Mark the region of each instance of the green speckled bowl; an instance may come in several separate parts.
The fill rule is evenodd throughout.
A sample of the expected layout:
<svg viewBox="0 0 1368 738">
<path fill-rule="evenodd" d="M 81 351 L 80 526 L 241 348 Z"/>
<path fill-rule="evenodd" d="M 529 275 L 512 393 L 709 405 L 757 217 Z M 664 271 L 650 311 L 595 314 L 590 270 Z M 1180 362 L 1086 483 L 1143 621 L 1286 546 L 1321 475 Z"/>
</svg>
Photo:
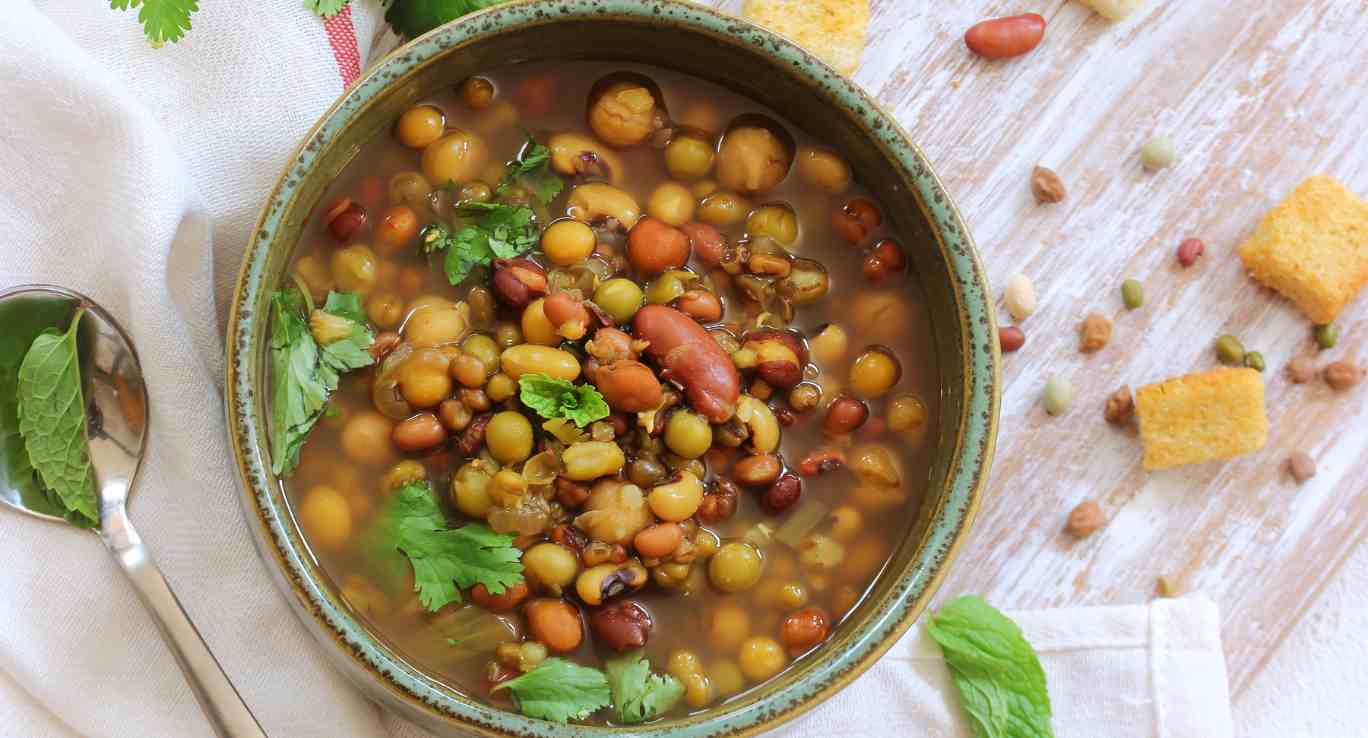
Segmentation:
<svg viewBox="0 0 1368 738">
<path fill-rule="evenodd" d="M 262 214 L 241 270 L 228 331 L 227 418 L 243 487 L 246 516 L 260 550 L 281 589 L 339 667 L 373 699 L 441 735 L 590 736 L 656 734 L 692 738 L 754 734 L 793 718 L 849 683 L 886 651 L 919 617 L 970 527 L 991 464 L 999 404 L 998 343 L 988 284 L 965 225 L 922 153 L 865 92 L 784 38 L 713 10 L 674 0 L 522 0 L 474 14 L 407 44 L 380 63 L 326 113 L 289 163 Z M 386 127 L 410 104 L 477 71 L 512 62 L 557 59 L 617 59 L 665 66 L 720 83 L 782 112 L 843 152 L 908 243 L 925 245 L 914 251 L 917 270 L 930 297 L 942 382 L 939 454 L 920 521 L 900 545 L 872 592 L 816 656 L 804 659 L 780 677 L 725 704 L 691 716 L 628 729 L 561 725 L 529 719 L 467 698 L 412 665 L 371 634 L 330 585 L 301 538 L 267 458 L 269 293 L 283 282 L 286 265 L 305 221 L 329 182 L 367 140 Z"/>
</svg>

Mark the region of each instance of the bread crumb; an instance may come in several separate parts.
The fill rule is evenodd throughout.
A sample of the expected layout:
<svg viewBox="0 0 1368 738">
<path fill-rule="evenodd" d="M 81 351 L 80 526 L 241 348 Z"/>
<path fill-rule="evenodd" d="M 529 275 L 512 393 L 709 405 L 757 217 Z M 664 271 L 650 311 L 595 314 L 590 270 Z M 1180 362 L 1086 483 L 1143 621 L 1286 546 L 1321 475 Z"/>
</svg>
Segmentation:
<svg viewBox="0 0 1368 738">
<path fill-rule="evenodd" d="M 1267 440 L 1268 426 L 1264 400 L 1264 386 L 1259 372 L 1248 368 L 1222 367 L 1141 387 L 1134 394 L 1144 452 L 1143 466 L 1148 470 L 1159 470 L 1183 465 L 1236 457 L 1262 447 Z"/>
</svg>

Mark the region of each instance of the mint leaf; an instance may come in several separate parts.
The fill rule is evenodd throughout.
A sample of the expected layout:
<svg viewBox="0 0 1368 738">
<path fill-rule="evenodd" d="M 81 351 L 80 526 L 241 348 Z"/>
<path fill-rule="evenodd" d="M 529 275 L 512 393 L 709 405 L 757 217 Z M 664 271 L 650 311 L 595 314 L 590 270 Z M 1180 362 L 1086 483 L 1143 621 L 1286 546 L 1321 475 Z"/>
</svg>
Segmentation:
<svg viewBox="0 0 1368 738">
<path fill-rule="evenodd" d="M 568 381 L 537 373 L 526 373 L 519 378 L 520 398 L 523 404 L 547 419 L 564 418 L 572 421 L 581 428 L 594 421 L 607 417 L 610 413 L 609 407 L 600 392 L 591 385 L 575 385 Z"/>
<path fill-rule="evenodd" d="M 73 514 L 79 525 L 95 526 L 99 524 L 94 475 L 89 456 L 86 422 L 86 411 L 77 344 L 77 333 L 84 310 L 78 310 L 64 334 L 51 330 L 43 332 L 34 339 L 19 368 L 17 390 L 19 428 L 31 463 L 45 486 L 56 494 L 65 509 Z"/>
<path fill-rule="evenodd" d="M 940 646 L 961 698 L 961 704 L 973 722 L 976 738 L 1053 738 L 1050 703 L 1044 674 L 1036 654 L 1016 624 L 981 598 L 966 596 L 951 601 L 931 618 L 928 633 Z"/>
<path fill-rule="evenodd" d="M 672 675 L 652 674 L 649 662 L 644 659 L 641 650 L 636 650 L 604 662 L 606 677 L 610 688 L 614 713 L 618 720 L 627 724 L 640 723 L 654 718 L 670 710 L 684 694 L 684 686 Z"/>
<path fill-rule="evenodd" d="M 405 554 L 414 570 L 414 585 L 422 605 L 429 611 L 435 611 L 449 603 L 462 601 L 460 589 L 482 584 L 495 596 L 523 581 L 520 550 L 512 545 L 514 536 L 495 533 L 482 523 L 471 523 L 452 530 L 428 482 L 406 484 L 390 497 L 377 523 L 379 527 L 374 539 Z"/>
<path fill-rule="evenodd" d="M 497 685 L 491 691 L 509 688 L 517 702 L 520 710 L 525 716 L 565 723 L 572 719 L 583 720 L 611 702 L 611 692 L 603 672 L 559 658 L 550 658 L 528 673 Z"/>
<path fill-rule="evenodd" d="M 384 18 L 398 33 L 412 39 L 450 21 L 472 12 L 499 4 L 508 0 L 392 0 Z"/>
<path fill-rule="evenodd" d="M 174 42 L 180 39 L 191 27 L 190 16 L 198 10 L 197 0 L 111 0 L 111 8 L 115 10 L 128 10 L 142 7 L 137 16 L 144 28 L 145 35 L 154 47 L 169 41 Z"/>
<path fill-rule="evenodd" d="M 338 13 L 350 3 L 350 0 L 305 0 L 305 6 L 318 15 L 325 18 L 330 17 Z"/>
</svg>

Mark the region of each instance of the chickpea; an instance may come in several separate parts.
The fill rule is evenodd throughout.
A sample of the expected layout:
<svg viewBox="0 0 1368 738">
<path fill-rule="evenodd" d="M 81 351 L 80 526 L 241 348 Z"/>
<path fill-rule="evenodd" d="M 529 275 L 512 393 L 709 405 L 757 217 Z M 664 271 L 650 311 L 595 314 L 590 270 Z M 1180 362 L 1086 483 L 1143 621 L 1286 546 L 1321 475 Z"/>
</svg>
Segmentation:
<svg viewBox="0 0 1368 738">
<path fill-rule="evenodd" d="M 711 703 L 715 695 L 711 683 L 706 675 L 700 671 L 696 671 L 685 676 L 682 680 L 685 687 L 685 702 L 691 709 L 700 709 Z"/>
<path fill-rule="evenodd" d="M 352 513 L 346 497 L 332 486 L 319 485 L 308 490 L 299 505 L 297 515 L 299 522 L 312 546 L 325 551 L 335 551 L 340 549 L 350 537 L 352 532 Z"/>
<path fill-rule="evenodd" d="M 454 398 L 442 401 L 438 407 L 438 417 L 442 424 L 450 431 L 457 432 L 465 430 L 473 419 L 473 413 L 459 400 Z"/>
<path fill-rule="evenodd" d="M 666 146 L 664 153 L 666 167 L 671 176 L 683 180 L 697 179 L 706 176 L 712 169 L 715 156 L 714 146 L 702 132 L 690 131 L 682 134 L 677 133 Z"/>
<path fill-rule="evenodd" d="M 748 234 L 753 237 L 760 236 L 770 237 L 784 245 L 791 245 L 798 237 L 798 222 L 795 214 L 791 207 L 782 205 L 766 205 L 756 210 L 748 217 L 746 226 Z"/>
<path fill-rule="evenodd" d="M 474 110 L 483 110 L 489 107 L 495 96 L 495 88 L 491 81 L 483 77 L 472 76 L 462 82 L 459 89 L 462 100 L 469 107 Z"/>
<path fill-rule="evenodd" d="M 793 158 L 791 138 L 783 139 L 776 132 L 789 136 L 778 124 L 758 116 L 747 116 L 747 120 L 728 131 L 719 145 L 717 157 L 717 177 L 722 186 L 743 193 L 753 193 L 768 190 L 779 184 L 786 177 Z"/>
<path fill-rule="evenodd" d="M 364 295 L 369 293 L 375 284 L 377 277 L 377 260 L 373 251 L 367 246 L 360 244 L 355 244 L 334 252 L 330 265 L 332 278 L 340 291 L 354 292 Z"/>
<path fill-rule="evenodd" d="M 711 646 L 720 651 L 734 652 L 751 635 L 751 620 L 749 612 L 744 608 L 734 603 L 727 602 L 720 605 L 709 613 L 708 624 L 708 639 Z"/>
<path fill-rule="evenodd" d="M 418 233 L 419 226 L 417 214 L 409 205 L 393 205 L 382 212 L 379 220 L 375 225 L 373 234 L 377 247 L 382 255 L 393 256 L 411 243 Z"/>
<path fill-rule="evenodd" d="M 494 415 L 486 427 L 485 436 L 486 447 L 495 460 L 504 465 L 512 465 L 526 460 L 531 454 L 533 446 L 533 433 L 531 425 L 525 416 L 515 411 L 504 411 Z"/>
<path fill-rule="evenodd" d="M 686 649 L 679 649 L 670 653 L 666 668 L 667 672 L 681 681 L 690 674 L 702 672 L 702 662 L 694 652 Z"/>
<path fill-rule="evenodd" d="M 488 397 L 494 402 L 502 402 L 512 397 L 518 390 L 517 383 L 508 375 L 500 372 L 489 378 L 485 386 L 485 391 Z"/>
<path fill-rule="evenodd" d="M 663 125 L 663 110 L 659 108 L 653 91 L 641 83 L 624 79 L 615 82 L 611 76 L 596 84 L 591 94 L 589 114 L 589 124 L 595 135 L 609 145 L 622 148 L 640 144 Z"/>
<path fill-rule="evenodd" d="M 758 548 L 748 543 L 734 541 L 722 545 L 710 560 L 708 569 L 709 579 L 715 588 L 727 593 L 733 593 L 750 589 L 758 582 L 763 571 L 764 560 Z"/>
<path fill-rule="evenodd" d="M 678 410 L 671 414 L 666 424 L 664 435 L 666 446 L 674 453 L 687 459 L 695 459 L 700 457 L 711 447 L 713 438 L 712 427 L 702 416 L 687 410 Z"/>
<path fill-rule="evenodd" d="M 831 537 L 838 542 L 846 543 L 855 539 L 863 529 L 863 514 L 855 507 L 848 505 L 843 505 L 836 508 L 830 513 L 831 531 Z"/>
<path fill-rule="evenodd" d="M 575 650 L 583 640 L 583 626 L 578 609 L 568 602 L 559 599 L 537 598 L 528 602 L 524 610 L 532 636 L 553 652 L 564 653 Z"/>
<path fill-rule="evenodd" d="M 715 181 L 706 179 L 695 182 L 689 189 L 696 199 L 701 200 L 706 197 L 715 193 L 720 189 Z"/>
<path fill-rule="evenodd" d="M 652 513 L 663 520 L 677 522 L 688 520 L 698 510 L 704 496 L 704 489 L 699 477 L 689 471 L 681 471 L 679 480 L 659 485 L 653 488 L 646 499 Z M 567 476 L 571 476 L 567 470 Z"/>
<path fill-rule="evenodd" d="M 442 352 L 432 349 L 416 349 L 397 370 L 399 388 L 405 399 L 412 407 L 420 409 L 434 407 L 451 394 L 452 384 L 448 371 L 449 360 Z"/>
<path fill-rule="evenodd" d="M 866 399 L 879 397 L 887 393 L 901 378 L 901 367 L 896 357 L 888 350 L 882 347 L 874 346 L 866 349 L 855 361 L 852 367 L 850 377 L 850 389 L 857 395 Z"/>
<path fill-rule="evenodd" d="M 404 305 L 402 298 L 392 292 L 376 292 L 369 297 L 366 303 L 367 318 L 378 327 L 382 329 L 393 329 L 399 324 L 403 317 Z"/>
<path fill-rule="evenodd" d="M 404 337 L 416 347 L 436 347 L 459 342 L 469 330 L 469 308 L 463 303 L 453 303 L 440 300 L 414 306 L 403 328 Z"/>
<path fill-rule="evenodd" d="M 334 282 L 330 269 L 326 267 L 318 256 L 310 254 L 299 258 L 293 266 L 292 273 L 302 281 L 311 294 L 316 303 L 322 303 L 334 286 Z"/>
<path fill-rule="evenodd" d="M 642 305 L 643 295 L 641 288 L 632 280 L 624 278 L 615 278 L 603 282 L 594 292 L 593 301 L 619 324 L 627 324 Z"/>
<path fill-rule="evenodd" d="M 850 185 L 851 173 L 848 165 L 834 152 L 820 148 L 805 147 L 799 150 L 797 157 L 798 173 L 805 183 L 815 186 L 831 194 L 838 194 L 845 191 Z"/>
<path fill-rule="evenodd" d="M 487 148 L 482 138 L 475 134 L 459 130 L 454 130 L 429 144 L 423 151 L 421 162 L 422 172 L 428 181 L 439 185 L 451 182 L 462 184 L 478 178 L 480 172 L 487 162 Z"/>
<path fill-rule="evenodd" d="M 393 430 L 393 421 L 373 409 L 358 412 L 350 418 L 341 433 L 341 445 L 346 456 L 354 462 L 366 465 L 378 466 L 393 462 L 394 453 L 390 438 Z"/>
<path fill-rule="evenodd" d="M 708 670 L 708 677 L 718 695 L 724 698 L 740 693 L 745 687 L 745 678 L 736 662 L 731 660 L 720 660 L 712 663 Z"/>
<path fill-rule="evenodd" d="M 562 590 L 572 584 L 579 572 L 579 560 L 575 553 L 558 544 L 547 542 L 536 545 L 524 552 L 522 560 L 525 572 L 528 576 L 554 594 L 560 594 Z"/>
<path fill-rule="evenodd" d="M 909 394 L 905 394 L 894 398 L 890 401 L 886 413 L 886 419 L 890 431 L 913 433 L 924 430 L 930 415 L 925 404 L 919 397 Z"/>
<path fill-rule="evenodd" d="M 892 343 L 907 334 L 912 310 L 895 291 L 873 291 L 863 290 L 857 292 L 851 301 L 849 314 L 851 322 L 862 327 L 866 333 L 873 341 Z"/>
<path fill-rule="evenodd" d="M 551 262 L 556 265 L 565 267 L 578 264 L 592 255 L 596 246 L 596 237 L 592 229 L 585 223 L 568 218 L 554 221 L 541 235 L 541 248 Z"/>
<path fill-rule="evenodd" d="M 692 219 L 697 204 L 692 194 L 688 188 L 676 182 L 667 182 L 659 185 L 648 198 L 647 209 L 648 214 L 672 226 L 678 226 Z"/>
<path fill-rule="evenodd" d="M 741 221 L 751 209 L 749 202 L 734 193 L 723 191 L 706 196 L 699 205 L 696 212 L 697 218 L 706 223 L 719 226 L 730 225 Z"/>
<path fill-rule="evenodd" d="M 418 212 L 422 212 L 425 209 L 430 209 L 430 202 L 429 197 L 432 191 L 432 186 L 421 174 L 415 171 L 406 171 L 393 175 L 388 184 L 388 197 L 391 205 L 406 205 Z"/>
<path fill-rule="evenodd" d="M 787 658 L 781 645 L 772 638 L 764 636 L 755 636 L 745 641 L 739 650 L 738 659 L 740 669 L 744 676 L 753 683 L 763 682 L 779 673 L 787 664 Z"/>
<path fill-rule="evenodd" d="M 443 113 L 432 105 L 416 105 L 402 114 L 396 127 L 397 138 L 407 148 L 422 149 L 440 138 L 445 128 L 445 119 Z"/>
<path fill-rule="evenodd" d="M 486 461 L 475 459 L 461 466 L 453 477 L 451 484 L 451 493 L 453 501 L 462 514 L 475 519 L 485 519 L 495 505 L 490 490 L 493 473 Z"/>
</svg>

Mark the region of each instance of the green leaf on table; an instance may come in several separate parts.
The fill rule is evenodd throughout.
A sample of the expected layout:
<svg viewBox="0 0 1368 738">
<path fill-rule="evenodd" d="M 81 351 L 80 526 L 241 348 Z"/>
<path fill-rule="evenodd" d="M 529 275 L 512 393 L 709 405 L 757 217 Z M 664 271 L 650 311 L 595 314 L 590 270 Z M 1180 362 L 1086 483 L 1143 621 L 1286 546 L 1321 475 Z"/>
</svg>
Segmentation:
<svg viewBox="0 0 1368 738">
<path fill-rule="evenodd" d="M 653 674 L 640 649 L 603 662 L 612 697 L 613 712 L 618 720 L 626 724 L 636 724 L 652 719 L 669 711 L 685 693 L 684 685 L 676 678 L 667 674 Z"/>
<path fill-rule="evenodd" d="M 539 203 L 544 206 L 550 203 L 564 189 L 564 181 L 550 169 L 551 150 L 529 137 L 519 154 L 518 158 L 507 164 L 504 176 L 495 189 L 495 195 L 501 197 L 505 195 L 517 184 L 521 182 Z"/>
<path fill-rule="evenodd" d="M 454 212 L 465 224 L 457 228 L 439 222 L 428 225 L 420 233 L 423 250 L 427 253 L 445 251 L 444 270 L 451 284 L 456 285 L 464 281 L 476 266 L 489 266 L 495 259 L 515 257 L 530 251 L 538 241 L 533 210 L 524 206 L 497 203 L 469 202 L 458 206 Z"/>
<path fill-rule="evenodd" d="M 568 381 L 537 373 L 526 373 L 519 378 L 519 398 L 523 404 L 547 419 L 562 418 L 573 421 L 581 429 L 592 422 L 608 417 L 610 409 L 600 392 L 590 384 L 576 385 Z"/>
<path fill-rule="evenodd" d="M 495 686 L 492 691 L 507 689 L 511 691 L 521 711 L 525 716 L 565 723 L 572 719 L 584 720 L 598 710 L 610 704 L 612 698 L 607 680 L 603 672 L 559 658 L 550 658 L 528 673 Z"/>
<path fill-rule="evenodd" d="M 450 527 L 429 483 L 418 482 L 404 485 L 389 498 L 371 534 L 371 548 L 398 550 L 410 561 L 414 574 L 414 586 L 422 605 L 429 611 L 435 611 L 450 603 L 462 601 L 460 590 L 482 583 L 495 596 L 523 581 L 520 550 L 513 546 L 514 536 L 496 533 L 483 523 L 469 523 L 454 529 Z"/>
<path fill-rule="evenodd" d="M 94 473 L 89 456 L 86 421 L 86 405 L 83 391 L 77 337 L 83 310 L 78 310 L 64 333 L 51 328 L 39 334 L 33 341 L 20 364 L 17 388 L 19 428 L 31 463 L 45 487 L 55 493 L 65 510 L 73 514 L 73 522 L 90 526 L 99 525 Z"/>
<path fill-rule="evenodd" d="M 976 738 L 1052 738 L 1051 709 L 1044 673 L 1036 654 L 1016 624 L 981 598 L 966 595 L 949 602 L 931 618 L 927 632 L 939 644 L 961 699 L 961 704 L 973 724 Z"/>
<path fill-rule="evenodd" d="M 311 321 L 307 301 L 298 289 L 278 291 L 272 297 L 271 363 L 274 385 L 271 444 L 273 471 L 278 475 L 288 474 L 297 466 L 300 450 L 310 431 L 325 412 L 329 396 L 337 388 L 340 374 L 372 364 L 374 360 L 368 351 L 373 338 L 362 322 L 359 296 L 342 293 L 330 293 L 324 307 L 314 321 L 339 329 L 337 338 L 321 345 L 310 330 Z"/>
<path fill-rule="evenodd" d="M 115 10 L 125 10 L 138 9 L 138 19 L 142 24 L 146 36 L 153 46 L 160 46 L 166 42 L 177 42 L 191 27 L 190 16 L 198 10 L 197 0 L 111 0 L 111 8 Z"/>
<path fill-rule="evenodd" d="M 350 3 L 350 0 L 305 0 L 305 6 L 321 17 L 327 18 L 337 14 Z"/>
<path fill-rule="evenodd" d="M 384 19 L 398 33 L 412 39 L 461 16 L 508 1 L 509 0 L 390 0 Z"/>
</svg>

